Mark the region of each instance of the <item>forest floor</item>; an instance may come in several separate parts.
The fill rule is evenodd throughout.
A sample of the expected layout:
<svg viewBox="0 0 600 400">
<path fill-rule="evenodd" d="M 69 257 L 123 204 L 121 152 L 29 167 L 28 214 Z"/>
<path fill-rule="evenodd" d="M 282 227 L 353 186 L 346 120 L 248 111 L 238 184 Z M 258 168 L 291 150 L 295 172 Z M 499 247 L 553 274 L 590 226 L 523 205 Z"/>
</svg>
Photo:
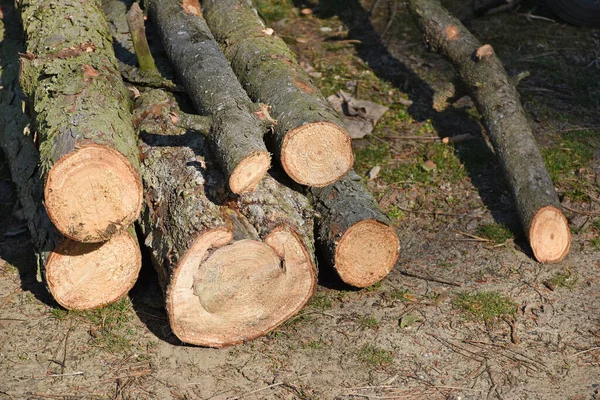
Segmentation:
<svg viewBox="0 0 600 400">
<path fill-rule="evenodd" d="M 521 99 L 569 219 L 573 240 L 570 254 L 560 264 L 542 265 L 535 261 L 525 240 L 497 161 L 479 123 L 477 111 L 468 98 L 452 99 L 453 68 L 442 58 L 428 51 L 401 0 L 330 0 L 321 2 L 260 0 L 260 12 L 274 30 L 286 40 L 327 97 L 341 89 L 358 99 L 370 100 L 390 107 L 370 135 L 355 142 L 356 168 L 399 229 L 402 252 L 397 266 L 382 283 L 359 291 L 344 286 L 321 265 L 320 284 L 312 301 L 296 316 L 265 337 L 227 349 L 211 349 L 180 345 L 169 328 L 153 269 L 147 264 L 129 297 L 101 310 L 69 313 L 56 305 L 36 277 L 36 264 L 24 222 L 20 220 L 8 169 L 0 156 L 0 399 L 495 399 L 600 399 L 600 30 L 577 28 L 561 23 L 539 2 L 524 0 L 516 10 L 475 18 L 470 0 L 444 2 L 483 43 L 491 43 L 511 75 L 528 70 L 530 76 L 519 83 Z M 474 138 L 455 145 L 442 143 L 439 138 L 469 133 Z M 379 175 L 370 180 L 367 174 L 379 165 Z"/>
</svg>

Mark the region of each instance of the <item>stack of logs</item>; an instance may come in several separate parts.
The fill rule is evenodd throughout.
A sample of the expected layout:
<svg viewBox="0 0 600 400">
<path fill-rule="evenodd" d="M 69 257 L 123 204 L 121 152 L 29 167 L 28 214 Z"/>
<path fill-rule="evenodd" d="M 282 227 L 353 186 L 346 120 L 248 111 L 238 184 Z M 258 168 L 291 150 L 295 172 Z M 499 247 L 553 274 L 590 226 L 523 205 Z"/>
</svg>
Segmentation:
<svg viewBox="0 0 600 400">
<path fill-rule="evenodd" d="M 149 250 L 165 296 L 170 325 L 175 335 L 185 343 L 217 347 L 243 342 L 265 334 L 298 312 L 313 294 L 317 278 L 315 244 L 327 266 L 333 266 L 342 280 L 355 287 L 368 287 L 387 276 L 400 255 L 398 235 L 354 171 L 351 141 L 337 114 L 311 82 L 283 41 L 262 23 L 249 0 L 203 0 L 202 9 L 196 0 L 147 0 L 145 4 L 148 16 L 155 26 L 171 65 L 156 65 L 146 43 L 143 14 L 136 2 L 127 13 L 123 1 L 105 0 L 103 6 L 96 1 L 46 3 L 41 0 L 21 0 L 18 7 L 26 40 L 24 51 L 17 37 L 5 36 L 1 56 L 4 61 L 0 107 L 0 136 L 30 229 L 45 282 L 58 303 L 68 309 L 88 309 L 106 305 L 125 295 L 135 282 L 142 263 L 133 224 L 137 221 L 139 235 Z M 137 55 L 137 74 L 115 57 L 113 47 Z M 165 78 L 172 72 L 188 94 Z M 4 12 L 4 27 L 19 22 Z M 544 236 L 543 244 L 557 242 Z M 562 245 L 561 251 L 561 259 L 569 248 Z M 197 114 L 182 111 L 194 107 Z M 278 162 L 271 165 L 271 152 Z"/>
</svg>

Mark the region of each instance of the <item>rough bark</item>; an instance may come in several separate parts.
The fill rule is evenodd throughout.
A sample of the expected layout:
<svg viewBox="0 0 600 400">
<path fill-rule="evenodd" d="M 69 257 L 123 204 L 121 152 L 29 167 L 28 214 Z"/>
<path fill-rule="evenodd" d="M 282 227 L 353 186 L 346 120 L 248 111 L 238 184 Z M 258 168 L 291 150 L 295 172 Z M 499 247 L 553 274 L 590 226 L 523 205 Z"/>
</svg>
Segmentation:
<svg viewBox="0 0 600 400">
<path fill-rule="evenodd" d="M 353 156 L 350 138 L 337 114 L 314 86 L 305 72 L 298 64 L 294 54 L 278 36 L 274 34 L 272 29 L 267 29 L 249 0 L 204 0 L 202 4 L 205 18 L 240 81 L 252 99 L 269 105 L 271 115 L 277 122 L 274 129 L 275 150 L 287 174 L 297 182 L 305 185 L 321 187 L 332 183 L 341 178 L 353 165 Z"/>
<path fill-rule="evenodd" d="M 250 100 L 238 81 L 214 39 L 201 14 L 197 1 L 188 1 L 183 5 L 176 0 L 149 0 L 147 4 L 150 17 L 157 27 L 168 55 L 198 112 L 211 114 L 213 118 L 211 137 L 212 147 L 234 193 L 241 193 L 253 190 L 270 167 L 270 156 L 262 140 L 267 127 L 259 118 L 262 114 L 260 108 Z"/>
<path fill-rule="evenodd" d="M 258 227 L 245 217 L 246 212 L 232 207 L 218 206 L 229 197 L 223 176 L 219 171 L 203 136 L 189 133 L 174 124 L 178 111 L 172 97 L 159 90 L 144 92 L 137 102 L 135 116 L 142 141 L 142 177 L 147 194 L 140 224 L 166 296 L 166 304 L 171 327 L 175 335 L 184 342 L 204 346 L 221 347 L 250 340 L 268 332 L 295 314 L 312 295 L 316 278 L 311 249 L 304 246 L 311 241 L 301 236 L 305 232 L 285 224 L 290 218 L 276 214 L 275 207 L 261 206 L 264 226 Z M 268 192 L 261 183 L 255 195 Z M 259 213 L 247 201 L 246 206 Z M 235 200 L 231 200 L 228 205 L 236 206 Z"/>
<path fill-rule="evenodd" d="M 399 255 L 399 239 L 389 220 L 379 209 L 376 201 L 362 183 L 359 176 L 352 170 L 339 181 L 325 188 L 311 188 L 312 202 L 320 217 L 317 222 L 318 228 L 317 243 L 328 261 L 335 269 L 342 280 L 355 287 L 367 287 L 383 279 L 393 268 Z"/>
<path fill-rule="evenodd" d="M 0 91 L 0 143 L 8 161 L 12 177 L 17 189 L 19 200 L 31 234 L 31 240 L 37 253 L 40 272 L 56 301 L 67 309 L 85 309 L 99 307 L 115 301 L 127 293 L 134 284 L 141 265 L 141 257 L 137 240 L 126 231 L 116 235 L 106 243 L 79 243 L 64 237 L 52 224 L 42 203 L 43 195 L 43 183 L 38 165 L 40 156 L 34 144 L 30 127 L 32 122 L 22 111 L 22 99 L 16 85 L 18 72 L 18 53 L 22 45 L 18 36 L 10 37 L 4 34 L 4 26 L 0 22 L 0 42 L 2 43 L 0 57 L 3 61 L 0 74 L 3 85 Z M 8 31 L 18 32 L 17 22 L 18 18 L 5 10 L 4 19 L 13 25 Z"/>
<path fill-rule="evenodd" d="M 570 247 L 571 237 L 567 221 L 562 212 L 560 203 L 537 146 L 526 116 L 520 102 L 518 93 L 507 74 L 501 62 L 490 45 L 483 45 L 454 17 L 435 0 L 409 0 L 408 4 L 430 47 L 450 60 L 477 107 L 511 189 L 522 227 L 528 237 L 536 259 L 542 263 L 560 262 L 566 255 Z"/>
<path fill-rule="evenodd" d="M 50 218 L 64 235 L 82 242 L 100 242 L 125 229 L 137 218 L 141 205 L 141 182 L 137 172 L 138 162 L 127 92 L 119 74 L 106 24 L 96 1 L 66 2 L 49 3 L 39 0 L 24 0 L 18 3 L 26 39 L 26 49 L 21 58 L 20 84 L 34 116 L 36 142 L 39 147 L 41 171 L 43 175 L 45 204 Z"/>
</svg>

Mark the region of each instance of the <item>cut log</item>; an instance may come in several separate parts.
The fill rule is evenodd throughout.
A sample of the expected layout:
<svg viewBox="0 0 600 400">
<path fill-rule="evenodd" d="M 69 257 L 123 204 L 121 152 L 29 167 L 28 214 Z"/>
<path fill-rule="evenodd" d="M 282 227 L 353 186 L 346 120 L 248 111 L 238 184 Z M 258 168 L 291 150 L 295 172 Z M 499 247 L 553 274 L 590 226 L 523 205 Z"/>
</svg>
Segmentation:
<svg viewBox="0 0 600 400">
<path fill-rule="evenodd" d="M 211 143 L 215 154 L 228 180 L 229 186 L 234 193 L 242 193 L 252 191 L 268 170 L 270 166 L 270 156 L 262 139 L 268 127 L 261 119 L 263 113 L 258 105 L 252 102 L 238 81 L 202 18 L 197 0 L 185 2 L 185 6 L 174 0 L 150 0 L 147 2 L 149 14 L 160 34 L 167 53 L 198 112 L 212 115 Z"/>
<path fill-rule="evenodd" d="M 179 112 L 173 105 L 173 98 L 160 90 L 145 91 L 138 100 L 135 114 L 142 140 L 141 148 L 143 152 L 142 175 L 147 194 L 140 224 L 166 296 L 166 304 L 171 328 L 176 336 L 185 343 L 214 347 L 222 347 L 250 340 L 265 334 L 298 312 L 311 296 L 315 286 L 316 276 L 311 249 L 306 245 L 311 242 L 301 236 L 304 231 L 285 225 L 287 219 L 259 204 L 244 203 L 257 212 L 263 211 L 264 224 L 259 230 L 238 210 L 216 205 L 226 199 L 225 181 L 207 147 L 206 140 L 202 135 L 189 133 L 173 124 L 177 120 L 171 116 Z M 256 193 L 265 193 L 260 183 Z"/>
<path fill-rule="evenodd" d="M 569 251 L 571 239 L 568 223 L 561 210 L 561 205 L 541 156 L 519 98 L 518 92 L 510 80 L 501 62 L 489 44 L 483 45 L 453 16 L 435 0 L 409 0 L 407 4 L 424 34 L 426 41 L 432 49 L 444 55 L 454 66 L 460 78 L 477 107 L 511 189 L 522 227 L 528 238 L 535 257 L 540 263 L 551 263 L 561 261 Z"/>
<path fill-rule="evenodd" d="M 26 38 L 26 51 L 21 58 L 20 82 L 35 118 L 35 136 L 39 149 L 41 170 L 43 174 L 45 204 L 49 217 L 63 235 L 82 242 L 102 242 L 126 228 L 138 217 L 141 206 L 141 183 L 137 170 L 139 164 L 129 109 L 128 94 L 119 74 L 104 16 L 94 1 L 49 3 L 39 0 L 25 0 L 18 3 Z"/>
<path fill-rule="evenodd" d="M 38 256 L 38 265 L 52 295 L 60 305 L 68 309 L 83 309 L 96 308 L 113 302 L 125 295 L 134 284 L 141 266 L 141 256 L 136 238 L 126 231 L 117 234 L 105 243 L 81 243 L 65 238 L 52 224 L 42 203 L 43 195 L 43 185 L 38 167 L 40 156 L 34 144 L 30 128 L 31 120 L 22 112 L 19 92 L 16 87 L 18 68 L 18 51 L 21 47 L 19 36 L 14 34 L 4 38 L 0 37 L 2 53 L 0 55 L 3 61 L 0 71 L 2 76 L 3 86 L 0 90 L 0 144 L 9 164 L 13 181 L 17 188 L 18 197 L 31 234 L 31 239 Z M 12 32 L 18 32 L 18 20 L 5 15 Z"/>
<path fill-rule="evenodd" d="M 348 284 L 357 287 L 367 287 L 381 280 L 391 271 L 399 256 L 399 239 L 388 218 L 380 211 L 374 198 L 361 182 L 359 175 L 352 170 L 337 183 L 324 188 L 311 188 L 313 206 L 320 216 L 317 222 L 318 228 L 317 243 L 330 264 L 334 267 L 341 279 Z"/>
<path fill-rule="evenodd" d="M 267 29 L 249 0 L 204 0 L 202 4 L 205 18 L 240 81 L 252 99 L 269 105 L 271 115 L 277 122 L 274 129 L 275 150 L 286 173 L 295 181 L 304 185 L 322 187 L 337 181 L 352 167 L 353 159 L 351 140 L 338 115 L 313 85 L 304 70 L 298 65 L 295 55 L 271 29 Z"/>
</svg>

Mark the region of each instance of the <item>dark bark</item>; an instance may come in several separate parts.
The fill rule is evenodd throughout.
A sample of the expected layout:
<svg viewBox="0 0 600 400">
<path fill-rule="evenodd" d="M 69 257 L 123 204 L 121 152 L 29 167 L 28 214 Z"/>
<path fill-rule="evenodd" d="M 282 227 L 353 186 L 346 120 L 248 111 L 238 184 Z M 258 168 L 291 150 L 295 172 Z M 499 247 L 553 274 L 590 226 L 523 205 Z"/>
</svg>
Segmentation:
<svg viewBox="0 0 600 400">
<path fill-rule="evenodd" d="M 213 120 L 211 136 L 212 147 L 234 193 L 250 192 L 262 178 L 270 166 L 270 156 L 262 140 L 267 127 L 259 118 L 260 114 L 260 107 L 251 101 L 239 83 L 202 17 L 197 2 L 192 1 L 184 2 L 190 7 L 186 7 L 175 0 L 149 0 L 147 4 L 150 17 L 157 27 L 168 55 L 174 66 L 180 79 L 187 90 L 198 112 L 212 114 Z"/>
<path fill-rule="evenodd" d="M 383 279 L 391 270 L 395 264 L 399 255 L 399 241 L 395 230 L 388 219 L 379 209 L 376 201 L 355 172 L 352 170 L 339 181 L 324 188 L 311 188 L 312 202 L 319 216 L 317 220 L 318 230 L 317 242 L 329 264 L 333 266 L 343 281 L 355 287 L 367 287 Z"/>
<path fill-rule="evenodd" d="M 140 224 L 166 296 L 167 309 L 172 330 L 183 342 L 206 346 L 221 347 L 250 340 L 268 332 L 295 314 L 311 296 L 316 278 L 309 238 L 301 237 L 306 232 L 300 227 L 285 225 L 298 220 L 278 213 L 292 213 L 304 204 L 291 193 L 274 194 L 269 190 L 275 186 L 271 177 L 260 184 L 256 191 L 242 196 L 245 209 L 234 200 L 229 200 L 224 179 L 202 135 L 191 133 L 177 126 L 172 116 L 180 113 L 173 97 L 160 90 L 145 91 L 138 100 L 135 114 L 143 150 L 142 175 L 147 195 Z M 282 196 L 289 200 L 285 205 L 272 204 Z M 220 206 L 225 201 L 229 206 Z"/>
<path fill-rule="evenodd" d="M 205 18 L 240 81 L 252 99 L 269 105 L 271 114 L 277 121 L 274 130 L 275 150 L 287 174 L 298 183 L 311 186 L 325 186 L 341 178 L 352 166 L 353 158 L 350 138 L 337 114 L 314 86 L 305 72 L 298 64 L 295 56 L 282 40 L 263 24 L 249 0 L 206 0 L 202 3 Z"/>
<path fill-rule="evenodd" d="M 45 189 L 46 208 L 51 219 L 64 235 L 83 242 L 99 242 L 128 227 L 138 216 L 141 204 L 141 183 L 137 174 L 138 162 L 127 91 L 120 77 L 106 24 L 96 1 L 66 2 L 49 3 L 36 0 L 24 0 L 18 3 L 26 39 L 26 49 L 21 58 L 20 83 L 34 117 L 36 134 Z M 82 174 L 88 179 L 82 183 Z"/>
<path fill-rule="evenodd" d="M 522 227 L 528 237 L 536 259 L 541 262 L 559 262 L 565 257 L 569 249 L 571 239 L 567 221 L 562 213 L 560 203 L 537 146 L 526 116 L 520 102 L 518 93 L 507 74 L 501 62 L 490 45 L 482 45 L 459 21 L 440 5 L 437 0 L 408 0 L 407 4 L 424 34 L 426 42 L 434 50 L 444 55 L 454 66 L 461 81 L 467 89 L 477 107 L 511 189 Z"/>
</svg>

